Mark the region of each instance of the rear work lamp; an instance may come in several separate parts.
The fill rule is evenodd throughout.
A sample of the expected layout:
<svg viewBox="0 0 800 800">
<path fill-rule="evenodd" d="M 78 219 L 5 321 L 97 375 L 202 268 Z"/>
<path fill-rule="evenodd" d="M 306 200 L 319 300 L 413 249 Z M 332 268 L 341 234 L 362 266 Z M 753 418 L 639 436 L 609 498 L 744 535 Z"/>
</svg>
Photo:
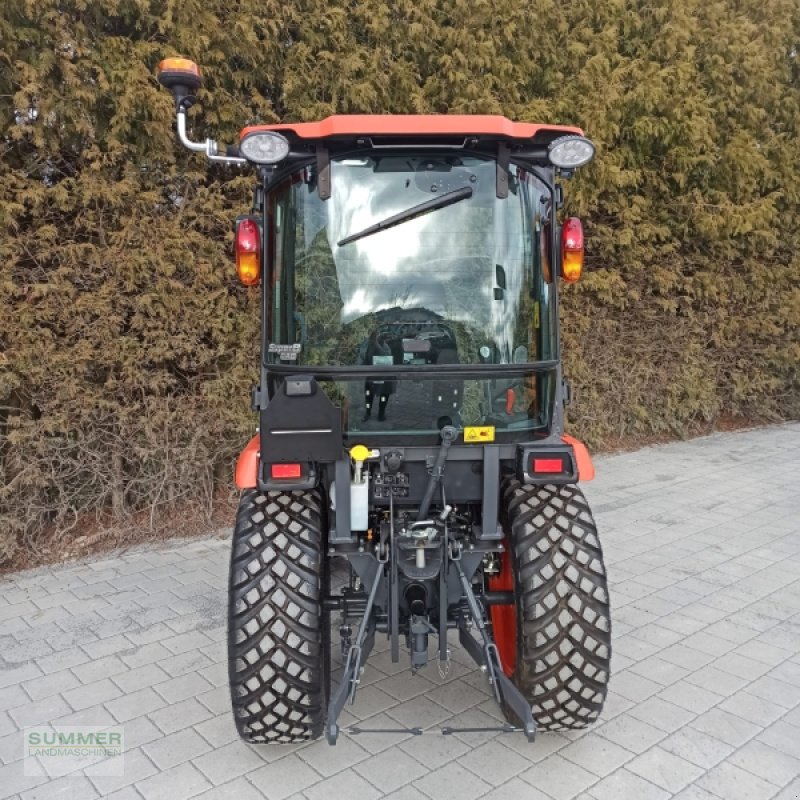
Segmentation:
<svg viewBox="0 0 800 800">
<path fill-rule="evenodd" d="M 572 170 L 587 164 L 593 159 L 595 152 L 595 147 L 591 141 L 585 137 L 573 135 L 556 138 L 548 147 L 548 156 L 552 165 L 560 169 Z"/>
<path fill-rule="evenodd" d="M 246 135 L 241 139 L 239 147 L 240 154 L 252 162 L 261 165 L 270 165 L 275 164 L 283 160 L 288 156 L 290 149 L 289 141 L 280 133 L 273 131 L 256 131 Z"/>
</svg>

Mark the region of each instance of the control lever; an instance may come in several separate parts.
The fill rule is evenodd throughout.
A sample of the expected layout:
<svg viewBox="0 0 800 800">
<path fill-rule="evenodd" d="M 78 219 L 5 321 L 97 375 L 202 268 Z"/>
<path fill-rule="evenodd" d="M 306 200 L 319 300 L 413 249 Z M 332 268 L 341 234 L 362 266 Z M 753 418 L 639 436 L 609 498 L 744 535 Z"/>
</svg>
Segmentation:
<svg viewBox="0 0 800 800">
<path fill-rule="evenodd" d="M 432 499 L 436 489 L 444 473 L 445 464 L 448 454 L 449 448 L 458 436 L 458 429 L 453 426 L 448 425 L 441 428 L 441 433 L 442 443 L 430 475 L 428 483 L 418 512 L 417 521 L 423 521 L 427 519 Z"/>
</svg>

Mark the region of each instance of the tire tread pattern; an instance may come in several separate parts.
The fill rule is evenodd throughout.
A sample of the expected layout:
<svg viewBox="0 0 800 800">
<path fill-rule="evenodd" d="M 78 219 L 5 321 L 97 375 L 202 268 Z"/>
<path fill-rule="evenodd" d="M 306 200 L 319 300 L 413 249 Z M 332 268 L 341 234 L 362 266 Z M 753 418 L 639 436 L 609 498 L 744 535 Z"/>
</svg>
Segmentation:
<svg viewBox="0 0 800 800">
<path fill-rule="evenodd" d="M 524 485 L 515 479 L 504 484 L 503 504 L 507 534 L 510 538 L 517 610 L 517 665 L 512 679 L 530 702 L 538 727 L 543 730 L 583 729 L 597 719 L 604 704 L 610 672 L 611 632 L 607 581 L 601 546 L 591 512 L 581 490 L 576 485 Z"/>
<path fill-rule="evenodd" d="M 264 492 L 250 490 L 242 494 L 233 535 L 229 580 L 228 663 L 233 716 L 240 736 L 249 743 L 297 743 L 317 738 L 322 734 L 326 697 L 326 648 L 321 600 L 325 565 L 323 552 L 322 501 L 318 491 Z"/>
</svg>

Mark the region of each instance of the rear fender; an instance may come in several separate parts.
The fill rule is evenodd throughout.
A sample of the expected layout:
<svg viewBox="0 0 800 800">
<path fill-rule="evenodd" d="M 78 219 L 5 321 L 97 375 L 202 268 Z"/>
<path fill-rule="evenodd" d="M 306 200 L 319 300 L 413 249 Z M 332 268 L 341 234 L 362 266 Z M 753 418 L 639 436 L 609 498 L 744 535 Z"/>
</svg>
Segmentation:
<svg viewBox="0 0 800 800">
<path fill-rule="evenodd" d="M 595 469 L 591 457 L 585 444 L 574 438 L 565 434 L 560 438 L 567 444 L 572 446 L 576 461 L 579 481 L 590 481 L 594 479 L 595 475 Z"/>
<path fill-rule="evenodd" d="M 257 488 L 257 482 L 259 469 L 260 447 L 260 435 L 253 436 L 242 451 L 238 458 L 235 471 L 235 481 L 237 488 L 241 490 Z"/>
<path fill-rule="evenodd" d="M 256 489 L 263 491 L 280 491 L 307 490 L 316 486 L 318 482 L 318 475 L 314 465 L 310 463 L 302 463 L 302 475 L 297 479 L 269 479 L 268 474 L 268 464 L 262 465 L 261 452 L 261 438 L 259 434 L 253 436 L 241 453 L 237 461 L 235 472 L 235 484 L 239 490 Z"/>
</svg>

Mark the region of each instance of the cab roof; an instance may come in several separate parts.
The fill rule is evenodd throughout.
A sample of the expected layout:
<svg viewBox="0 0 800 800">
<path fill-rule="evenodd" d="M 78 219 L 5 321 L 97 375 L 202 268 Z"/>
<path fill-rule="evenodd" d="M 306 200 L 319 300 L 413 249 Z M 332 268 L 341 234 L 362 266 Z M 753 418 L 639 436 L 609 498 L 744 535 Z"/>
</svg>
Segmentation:
<svg viewBox="0 0 800 800">
<path fill-rule="evenodd" d="M 334 115 L 317 122 L 306 122 L 258 125 L 246 127 L 241 131 L 240 138 L 257 131 L 278 131 L 299 143 L 308 144 L 329 140 L 379 137 L 396 141 L 419 140 L 421 144 L 426 140 L 461 137 L 466 138 L 477 137 L 483 140 L 505 141 L 510 144 L 527 145 L 546 145 L 555 138 L 568 134 L 583 135 L 583 131 L 578 127 L 516 122 L 499 115 Z"/>
</svg>

